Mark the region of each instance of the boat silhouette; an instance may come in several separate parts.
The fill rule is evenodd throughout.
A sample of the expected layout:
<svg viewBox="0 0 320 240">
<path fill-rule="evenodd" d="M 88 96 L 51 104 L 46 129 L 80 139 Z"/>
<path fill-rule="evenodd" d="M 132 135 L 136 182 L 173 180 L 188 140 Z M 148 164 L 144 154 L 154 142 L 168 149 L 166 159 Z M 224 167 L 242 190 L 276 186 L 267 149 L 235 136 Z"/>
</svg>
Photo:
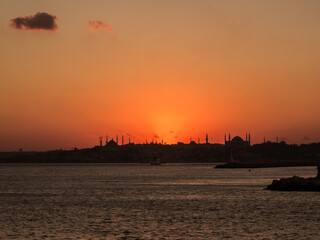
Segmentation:
<svg viewBox="0 0 320 240">
<path fill-rule="evenodd" d="M 161 159 L 160 158 L 155 156 L 151 162 L 150 164 L 153 165 L 161 165 Z"/>
</svg>

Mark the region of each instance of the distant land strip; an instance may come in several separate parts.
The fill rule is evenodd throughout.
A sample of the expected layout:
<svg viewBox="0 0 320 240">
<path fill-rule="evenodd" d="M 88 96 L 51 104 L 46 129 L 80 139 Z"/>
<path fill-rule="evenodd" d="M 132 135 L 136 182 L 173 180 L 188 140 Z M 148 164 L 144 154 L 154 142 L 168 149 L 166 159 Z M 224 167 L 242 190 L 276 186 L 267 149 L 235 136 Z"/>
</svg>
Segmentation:
<svg viewBox="0 0 320 240">
<path fill-rule="evenodd" d="M 26 152 L 21 150 L 16 152 L 0 152 L 0 163 L 153 163 L 155 160 L 161 163 L 222 163 L 216 168 L 248 168 L 271 167 L 304 166 L 317 166 L 320 162 L 320 143 L 316 143 L 299 145 L 282 143 L 274 143 L 270 142 L 252 145 L 241 142 L 237 142 L 226 144 L 213 144 L 209 143 L 201 144 L 192 143 L 188 144 L 179 144 L 169 145 L 156 143 L 136 144 L 131 143 L 123 145 L 119 145 L 114 142 L 110 142 L 103 146 L 96 146 L 91 148 L 81 149 L 74 148 L 73 150 L 58 150 L 43 152 Z"/>
</svg>

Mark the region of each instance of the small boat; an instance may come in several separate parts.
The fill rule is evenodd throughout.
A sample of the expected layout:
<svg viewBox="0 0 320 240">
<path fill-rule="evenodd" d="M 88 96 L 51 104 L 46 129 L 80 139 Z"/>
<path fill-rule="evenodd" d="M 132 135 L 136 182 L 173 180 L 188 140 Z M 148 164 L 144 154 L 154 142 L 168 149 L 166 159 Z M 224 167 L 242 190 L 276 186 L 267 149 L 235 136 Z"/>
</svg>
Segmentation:
<svg viewBox="0 0 320 240">
<path fill-rule="evenodd" d="M 151 165 L 161 165 L 161 159 L 158 157 L 154 157 L 152 161 L 151 160 Z"/>
</svg>

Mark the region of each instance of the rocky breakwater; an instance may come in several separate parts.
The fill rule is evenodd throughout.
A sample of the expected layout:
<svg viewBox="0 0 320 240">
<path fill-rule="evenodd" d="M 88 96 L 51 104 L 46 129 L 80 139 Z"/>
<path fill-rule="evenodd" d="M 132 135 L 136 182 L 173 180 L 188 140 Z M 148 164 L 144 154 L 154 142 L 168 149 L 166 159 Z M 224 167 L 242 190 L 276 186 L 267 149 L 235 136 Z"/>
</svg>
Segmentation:
<svg viewBox="0 0 320 240">
<path fill-rule="evenodd" d="M 290 178 L 283 178 L 279 180 L 273 180 L 272 184 L 270 185 L 266 188 L 267 190 L 286 191 L 320 191 L 320 166 L 318 166 L 318 173 L 316 177 L 307 178 L 297 177 L 299 176 L 294 176 Z"/>
</svg>

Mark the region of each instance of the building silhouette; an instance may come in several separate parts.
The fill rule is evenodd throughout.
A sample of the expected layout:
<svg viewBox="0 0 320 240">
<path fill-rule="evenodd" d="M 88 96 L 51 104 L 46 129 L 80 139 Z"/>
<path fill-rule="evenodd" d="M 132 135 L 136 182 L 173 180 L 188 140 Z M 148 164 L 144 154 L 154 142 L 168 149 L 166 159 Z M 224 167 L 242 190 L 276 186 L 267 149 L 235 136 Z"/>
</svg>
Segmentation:
<svg viewBox="0 0 320 240">
<path fill-rule="evenodd" d="M 231 139 L 231 136 L 229 132 L 228 139 L 228 141 L 226 135 L 225 136 L 226 157 L 226 160 L 229 162 L 236 162 L 240 156 L 242 152 L 249 148 L 251 144 L 251 137 L 250 132 L 248 135 L 247 133 L 244 141 L 240 136 L 236 136 Z"/>
<path fill-rule="evenodd" d="M 229 132 L 228 141 L 225 134 L 225 145 L 234 148 L 246 148 L 250 146 L 251 144 L 251 137 L 250 133 L 245 135 L 247 136 L 246 137 L 244 141 L 240 136 L 236 136 L 231 139 L 231 136 Z"/>
</svg>

